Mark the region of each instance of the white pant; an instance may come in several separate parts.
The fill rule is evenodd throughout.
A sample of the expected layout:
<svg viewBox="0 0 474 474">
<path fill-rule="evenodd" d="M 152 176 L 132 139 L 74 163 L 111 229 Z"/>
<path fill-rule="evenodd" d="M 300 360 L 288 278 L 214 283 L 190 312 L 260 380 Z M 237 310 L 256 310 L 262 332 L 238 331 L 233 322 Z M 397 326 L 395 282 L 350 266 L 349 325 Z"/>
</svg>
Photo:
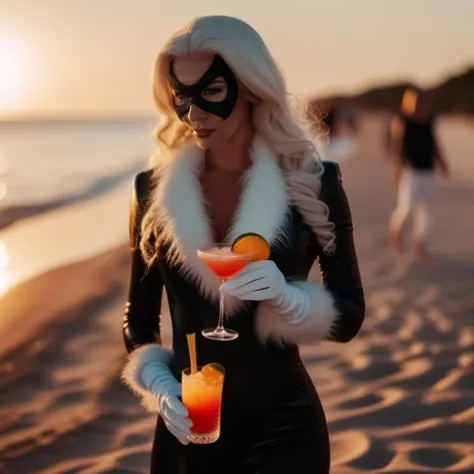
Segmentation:
<svg viewBox="0 0 474 474">
<path fill-rule="evenodd" d="M 405 169 L 400 181 L 398 193 L 398 203 L 390 221 L 390 227 L 392 231 L 400 231 L 409 217 L 414 213 L 414 238 L 418 241 L 423 242 L 427 239 L 428 234 L 432 227 L 432 223 L 430 217 L 430 209 L 434 196 L 436 180 L 436 175 L 434 171 L 427 171 L 411 169 Z"/>
</svg>

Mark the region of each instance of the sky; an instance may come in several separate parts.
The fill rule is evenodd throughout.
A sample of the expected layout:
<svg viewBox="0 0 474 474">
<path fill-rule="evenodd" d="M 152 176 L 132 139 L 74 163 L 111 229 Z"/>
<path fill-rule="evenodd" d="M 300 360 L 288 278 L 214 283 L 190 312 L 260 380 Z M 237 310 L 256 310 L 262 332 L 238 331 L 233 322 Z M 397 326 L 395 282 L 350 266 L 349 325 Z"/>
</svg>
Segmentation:
<svg viewBox="0 0 474 474">
<path fill-rule="evenodd" d="M 165 1 L 160 0 L 0 0 L 0 118 L 115 117 L 144 117 L 153 115 L 150 73 L 155 56 L 169 36 L 195 16 L 213 14 L 224 14 L 238 17 L 250 23 L 262 36 L 286 76 L 290 92 L 304 98 L 327 93 L 354 92 L 373 85 L 399 80 L 414 80 L 423 85 L 432 85 L 452 73 L 458 73 L 474 63 L 474 0 L 180 0 Z"/>
</svg>

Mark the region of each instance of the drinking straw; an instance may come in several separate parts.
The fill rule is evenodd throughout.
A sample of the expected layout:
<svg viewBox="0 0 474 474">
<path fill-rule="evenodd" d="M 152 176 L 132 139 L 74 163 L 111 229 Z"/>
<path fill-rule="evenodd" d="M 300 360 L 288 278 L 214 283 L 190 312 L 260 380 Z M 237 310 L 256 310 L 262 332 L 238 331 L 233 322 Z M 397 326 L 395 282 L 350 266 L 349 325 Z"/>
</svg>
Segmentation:
<svg viewBox="0 0 474 474">
<path fill-rule="evenodd" d="M 190 333 L 192 334 L 187 334 L 187 339 L 189 351 L 191 367 L 191 374 L 193 374 L 197 372 L 197 361 L 196 350 L 195 333 Z"/>
</svg>

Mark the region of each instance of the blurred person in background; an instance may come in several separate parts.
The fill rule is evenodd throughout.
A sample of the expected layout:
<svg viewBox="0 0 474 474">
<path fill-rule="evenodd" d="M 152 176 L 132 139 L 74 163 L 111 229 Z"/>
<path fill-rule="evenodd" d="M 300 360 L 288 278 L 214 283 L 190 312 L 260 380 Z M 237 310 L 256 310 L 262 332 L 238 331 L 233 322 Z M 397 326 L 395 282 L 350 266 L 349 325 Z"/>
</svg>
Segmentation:
<svg viewBox="0 0 474 474">
<path fill-rule="evenodd" d="M 325 133 L 327 134 L 329 141 L 338 135 L 338 127 L 339 123 L 338 110 L 337 106 L 335 102 L 330 100 L 325 102 L 324 106 L 322 106 L 321 122 L 325 127 Z"/>
<path fill-rule="evenodd" d="M 339 161 L 347 157 L 353 153 L 357 146 L 358 121 L 356 111 L 345 99 L 331 99 L 324 101 L 319 105 L 320 111 L 320 121 L 322 125 L 320 132 L 323 137 L 326 137 L 326 144 L 322 152 L 325 159 Z"/>
<path fill-rule="evenodd" d="M 328 430 L 321 401 L 300 356 L 298 344 L 327 340 L 349 342 L 358 332 L 364 319 L 365 305 L 355 249 L 350 209 L 342 184 L 339 165 L 321 162 L 311 139 L 289 102 L 284 79 L 258 32 L 239 19 L 223 16 L 199 17 L 173 36 L 158 55 L 153 72 L 153 94 L 162 122 L 155 134 L 161 149 L 150 169 L 137 175 L 130 213 L 132 263 L 129 296 L 123 327 L 125 343 L 130 354 L 124 370 L 124 380 L 152 412 L 159 412 L 151 457 L 151 473 L 170 474 L 213 473 L 266 474 L 329 474 L 330 459 Z M 181 371 L 190 366 L 186 335 L 195 332 L 199 365 L 216 362 L 226 369 L 222 406 L 221 437 L 211 445 L 189 444 L 191 423 L 181 399 Z M 259 234 L 270 244 L 270 259 L 251 263 L 221 286 L 219 278 L 198 258 L 197 250 L 208 243 L 232 243 L 236 237 L 251 232 Z M 220 292 L 226 294 L 226 315 L 240 335 L 234 342 L 216 342 L 200 336 L 202 329 L 215 326 Z M 173 331 L 173 350 L 163 347 L 160 336 L 160 310 L 163 287 L 167 292 Z M 321 268 L 322 283 L 306 280 L 316 258 Z"/>
<path fill-rule="evenodd" d="M 428 257 L 427 241 L 433 224 L 430 211 L 434 199 L 437 170 L 446 178 L 449 174 L 447 163 L 441 152 L 435 132 L 435 117 L 430 113 L 426 94 L 419 90 L 409 88 L 403 95 L 400 111 L 393 119 L 390 126 L 389 147 L 389 156 L 393 170 L 395 182 L 398 186 L 398 201 L 389 223 L 389 244 L 397 251 L 403 251 L 403 240 L 406 223 L 413 214 L 414 219 L 413 228 L 413 255 L 417 258 L 422 259 Z"/>
</svg>

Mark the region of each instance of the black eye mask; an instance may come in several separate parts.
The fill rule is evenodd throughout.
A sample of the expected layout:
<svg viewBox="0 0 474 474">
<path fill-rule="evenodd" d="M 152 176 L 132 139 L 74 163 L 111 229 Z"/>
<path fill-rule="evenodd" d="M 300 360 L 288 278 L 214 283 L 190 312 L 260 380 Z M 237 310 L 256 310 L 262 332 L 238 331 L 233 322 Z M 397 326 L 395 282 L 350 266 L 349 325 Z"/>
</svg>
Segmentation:
<svg viewBox="0 0 474 474">
<path fill-rule="evenodd" d="M 210 67 L 198 81 L 192 85 L 183 85 L 176 77 L 173 70 L 173 61 L 171 61 L 169 71 L 169 82 L 173 89 L 181 95 L 187 98 L 184 103 L 178 105 L 174 103 L 175 111 L 181 120 L 189 111 L 192 104 L 194 104 L 202 110 L 209 113 L 220 117 L 225 120 L 230 116 L 234 108 L 238 98 L 238 84 L 235 76 L 230 68 L 227 64 L 220 56 L 216 55 Z M 221 77 L 226 81 L 227 87 L 227 93 L 225 99 L 219 102 L 214 102 L 206 100 L 202 95 L 204 91 L 215 79 Z"/>
</svg>

